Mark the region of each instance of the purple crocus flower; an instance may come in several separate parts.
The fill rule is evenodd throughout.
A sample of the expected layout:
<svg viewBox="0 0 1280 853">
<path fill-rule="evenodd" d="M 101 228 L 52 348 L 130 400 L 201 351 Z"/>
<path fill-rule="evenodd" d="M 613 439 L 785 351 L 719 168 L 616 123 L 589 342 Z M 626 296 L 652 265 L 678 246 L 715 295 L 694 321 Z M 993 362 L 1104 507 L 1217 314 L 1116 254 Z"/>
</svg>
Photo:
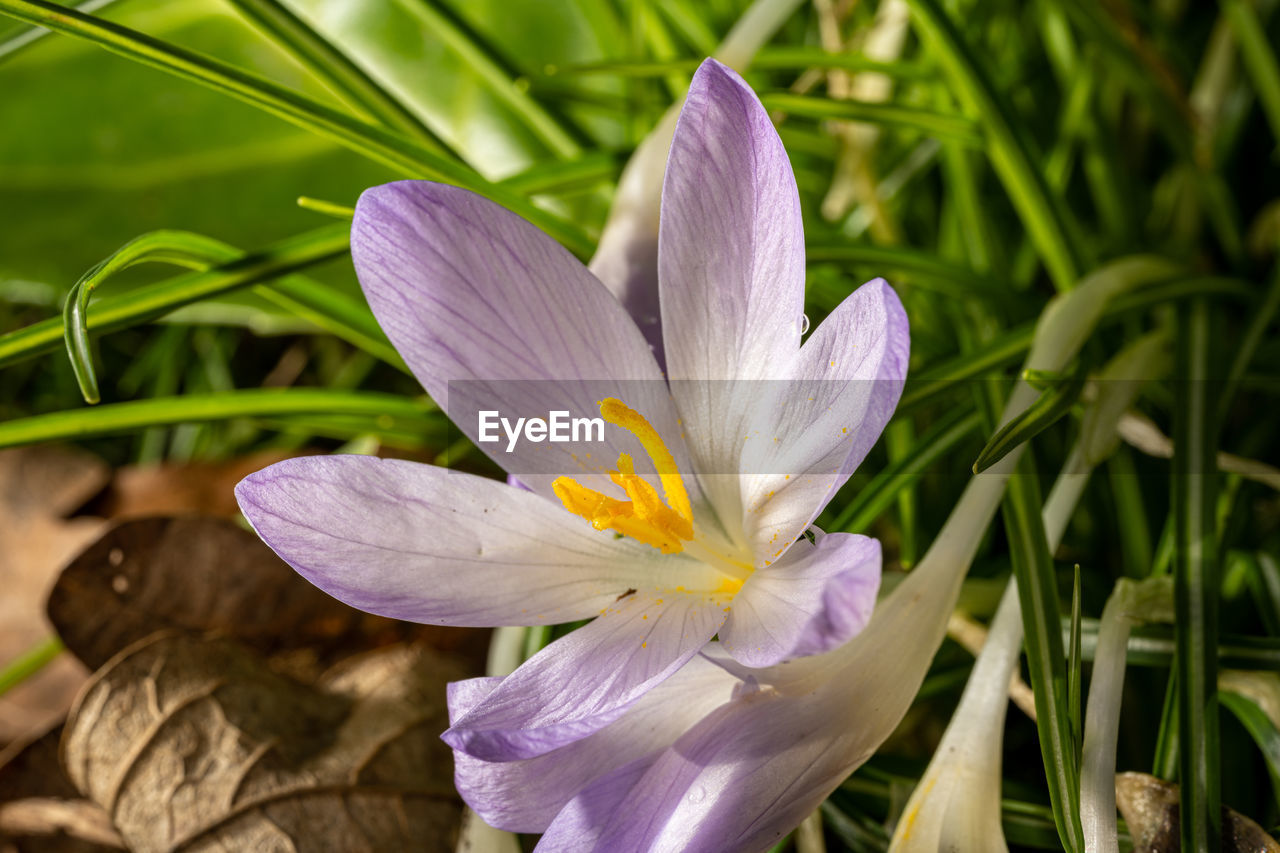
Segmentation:
<svg viewBox="0 0 1280 853">
<path fill-rule="evenodd" d="M 710 59 L 697 72 L 674 134 L 663 186 L 656 281 L 664 365 L 640 327 L 655 328 L 652 317 L 636 317 L 565 249 L 524 220 L 470 192 L 433 182 L 405 181 L 369 189 L 360 199 L 352 226 L 352 254 L 361 285 L 380 324 L 428 393 L 449 410 L 532 416 L 557 408 L 596 408 L 611 426 L 603 442 L 484 444 L 478 422 L 464 418 L 457 424 L 524 487 L 421 464 L 354 455 L 285 460 L 245 479 L 236 489 L 241 508 L 260 536 L 309 581 L 358 609 L 412 621 L 463 626 L 536 625 L 599 617 L 544 649 L 454 720 L 445 741 L 480 758 L 506 762 L 540 755 L 597 732 L 692 658 L 715 634 L 742 665 L 761 666 L 835 647 L 859 631 L 868 620 L 880 579 L 879 543 L 849 534 L 802 536 L 873 445 L 896 404 L 907 369 L 908 322 L 893 289 L 878 279 L 853 292 L 801 346 L 804 273 L 803 233 L 795 180 L 780 141 L 758 99 L 735 73 Z"/>
</svg>

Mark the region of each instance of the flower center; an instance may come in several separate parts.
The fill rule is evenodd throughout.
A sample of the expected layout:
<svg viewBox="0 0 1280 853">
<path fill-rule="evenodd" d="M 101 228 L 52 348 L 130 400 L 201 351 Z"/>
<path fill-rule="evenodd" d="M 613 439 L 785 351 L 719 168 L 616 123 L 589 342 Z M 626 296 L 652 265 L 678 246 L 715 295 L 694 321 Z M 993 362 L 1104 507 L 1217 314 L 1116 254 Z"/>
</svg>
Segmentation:
<svg viewBox="0 0 1280 853">
<path fill-rule="evenodd" d="M 656 429 L 641 415 L 616 398 L 607 398 L 599 403 L 602 418 L 634 434 L 654 464 L 666 501 L 662 500 L 653 486 L 636 474 L 633 459 L 626 452 L 619 456 L 616 470 L 610 472 L 610 477 L 626 494 L 629 500 L 619 500 L 584 486 L 569 476 L 558 477 L 553 483 L 553 490 L 568 511 L 589 521 L 598 530 L 610 529 L 657 548 L 664 554 L 680 553 L 694 536 L 692 511 L 687 491 L 674 459 Z"/>
</svg>

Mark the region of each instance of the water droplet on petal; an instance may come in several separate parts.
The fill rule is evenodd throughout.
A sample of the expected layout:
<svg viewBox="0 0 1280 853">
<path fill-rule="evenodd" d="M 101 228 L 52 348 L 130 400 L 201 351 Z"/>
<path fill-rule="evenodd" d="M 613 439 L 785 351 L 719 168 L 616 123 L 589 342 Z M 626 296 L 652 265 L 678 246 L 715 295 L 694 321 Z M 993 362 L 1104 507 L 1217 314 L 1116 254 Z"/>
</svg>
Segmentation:
<svg viewBox="0 0 1280 853">
<path fill-rule="evenodd" d="M 701 786 L 695 786 L 690 789 L 687 797 L 688 801 L 694 804 L 701 803 L 705 798 L 706 794 L 705 789 Z"/>
<path fill-rule="evenodd" d="M 799 332 L 801 336 L 805 335 L 809 331 L 810 325 L 810 321 L 807 314 L 802 314 L 800 321 L 800 328 Z"/>
</svg>

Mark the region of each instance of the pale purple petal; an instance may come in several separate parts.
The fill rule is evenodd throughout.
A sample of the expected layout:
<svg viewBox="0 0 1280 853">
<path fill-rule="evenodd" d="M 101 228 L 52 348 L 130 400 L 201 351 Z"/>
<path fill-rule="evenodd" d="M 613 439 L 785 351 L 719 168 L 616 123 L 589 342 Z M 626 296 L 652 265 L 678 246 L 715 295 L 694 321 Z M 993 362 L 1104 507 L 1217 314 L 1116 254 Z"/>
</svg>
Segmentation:
<svg viewBox="0 0 1280 853">
<path fill-rule="evenodd" d="M 874 606 L 881 576 L 881 543 L 869 537 L 843 533 L 817 534 L 815 545 L 802 538 L 777 562 L 756 571 L 734 598 L 729 616 L 720 632 L 721 645 L 737 660 L 750 667 L 770 666 L 790 658 L 830 651 L 850 639 L 867 624 Z"/>
<path fill-rule="evenodd" d="M 801 349 L 794 380 L 785 386 L 782 400 L 759 409 L 762 417 L 744 456 L 744 470 L 754 475 L 747 481 L 746 516 L 757 553 L 772 555 L 778 548 L 797 539 L 874 446 L 897 405 L 908 370 L 909 332 L 906 315 L 894 290 L 881 278 L 863 285 L 843 301 L 814 332 Z"/>
<path fill-rule="evenodd" d="M 779 137 L 758 98 L 735 72 L 709 59 L 698 68 L 676 126 L 664 183 L 658 256 L 662 322 L 667 368 L 697 470 L 711 475 L 736 475 L 743 431 L 755 395 L 740 388 L 740 381 L 788 378 L 800 344 L 804 283 L 804 242 L 799 200 L 793 172 Z M 726 524 L 733 525 L 741 508 L 736 482 L 726 477 L 706 488 Z"/>
<path fill-rule="evenodd" d="M 677 739 L 706 714 L 729 699 L 738 679 L 698 655 L 673 675 L 650 690 L 618 720 L 593 735 L 535 758 L 506 762 L 486 762 L 455 750 L 455 786 L 466 802 L 488 824 L 511 832 L 543 832 L 560 809 L 596 778 L 633 761 L 651 757 Z M 450 684 L 449 707 L 451 721 L 464 715 L 498 686 L 502 678 L 485 678 Z"/>
<path fill-rule="evenodd" d="M 457 720 L 442 736 L 451 747 L 490 762 L 533 758 L 590 735 L 615 720 L 644 693 L 674 673 L 710 640 L 725 620 L 724 603 L 710 596 L 643 588 L 609 605 L 595 621 L 550 644 L 509 676 L 481 702 Z"/>
<path fill-rule="evenodd" d="M 508 419 L 546 417 L 550 411 L 566 411 L 574 418 L 598 417 L 598 401 L 614 395 L 647 417 L 662 432 L 678 461 L 684 457 L 676 417 L 656 361 L 643 335 L 615 297 L 562 246 L 522 218 L 465 189 L 424 181 L 402 181 L 371 188 L 360 197 L 352 227 L 352 254 L 358 277 L 377 320 L 424 387 L 477 446 L 532 489 L 550 498 L 550 480 L 565 473 L 582 475 L 613 466 L 620 452 L 632 453 L 643 473 L 647 458 L 629 435 L 610 427 L 604 441 L 520 442 L 509 452 L 500 427 L 488 433 L 499 441 L 480 441 L 479 412 L 491 410 Z"/>
<path fill-rule="evenodd" d="M 335 597 L 362 610 L 411 621 L 460 626 L 539 625 L 588 618 L 671 561 L 652 548 L 630 540 L 617 540 L 534 494 L 490 479 L 406 461 L 340 455 L 288 459 L 248 476 L 236 487 L 236 497 L 247 519 L 264 541 L 309 581 Z"/>
<path fill-rule="evenodd" d="M 716 709 L 654 760 L 629 764 L 593 782 L 553 820 L 537 849 L 541 853 L 556 851 L 681 851 L 685 853 L 754 853 L 771 848 L 827 797 L 859 761 L 852 760 L 842 734 L 832 728 L 849 724 L 821 702 L 783 696 L 766 689 L 753 692 L 744 689 L 735 700 Z"/>
</svg>

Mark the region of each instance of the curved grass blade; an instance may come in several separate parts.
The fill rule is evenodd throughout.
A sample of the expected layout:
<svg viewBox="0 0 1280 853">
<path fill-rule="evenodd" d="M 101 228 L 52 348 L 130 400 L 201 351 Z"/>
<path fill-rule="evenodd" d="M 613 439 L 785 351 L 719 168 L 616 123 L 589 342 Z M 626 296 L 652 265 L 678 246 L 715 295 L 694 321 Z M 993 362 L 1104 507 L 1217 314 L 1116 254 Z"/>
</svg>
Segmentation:
<svg viewBox="0 0 1280 853">
<path fill-rule="evenodd" d="M 112 276 L 139 263 L 152 262 L 173 264 L 191 269 L 203 270 L 215 264 L 232 261 L 242 254 L 218 241 L 194 233 L 178 231 L 157 231 L 140 236 L 126 244 L 83 276 L 69 291 L 63 307 L 64 337 L 73 372 L 85 401 L 94 405 L 101 400 L 87 328 L 87 311 L 89 300 L 95 288 Z"/>
<path fill-rule="evenodd" d="M 285 6 L 275 0 L 228 0 L 238 11 L 342 97 L 345 102 L 387 127 L 400 131 L 429 145 L 443 150 L 445 146 L 418 118 L 412 111 L 370 77 L 345 54 Z"/>
<path fill-rule="evenodd" d="M 1069 411 L 1079 397 L 1084 386 L 1086 375 L 1083 370 L 1078 370 L 1069 380 L 1059 383 L 1041 395 L 1027 410 L 1001 427 L 991 438 L 979 454 L 972 467 L 973 473 L 980 474 L 1002 459 L 1013 449 L 1051 426 Z"/>
<path fill-rule="evenodd" d="M 359 416 L 369 419 L 371 428 L 381 426 L 389 430 L 415 430 L 422 434 L 439 423 L 440 415 L 429 402 L 385 393 L 340 391 L 322 389 L 272 388 L 185 395 L 108 404 L 92 408 L 53 412 L 0 423 L 0 448 L 55 441 L 76 440 L 138 430 L 146 427 L 217 421 L 230 419 L 300 415 L 334 415 Z"/>
<path fill-rule="evenodd" d="M 527 218 L 581 257 L 589 256 L 594 244 L 577 226 L 532 204 L 526 197 L 488 181 L 447 154 L 308 99 L 298 93 L 216 59 L 166 42 L 108 21 L 104 21 L 43 0 L 0 0 L 0 13 L 97 44 L 107 50 L 230 95 L 328 139 L 404 175 L 447 182 L 470 189 Z"/>
<path fill-rule="evenodd" d="M 1280 672 L 1280 638 L 1232 634 L 1221 634 L 1217 658 L 1220 668 Z M 1130 665 L 1168 670 L 1174 663 L 1176 645 L 1173 630 L 1158 626 L 1136 628 L 1131 634 L 1127 647 L 1127 660 Z M 1099 627 L 1096 619 L 1081 619 L 1082 656 L 1085 661 L 1093 661 Z M 1069 635 L 1070 627 L 1069 620 L 1063 617 L 1062 628 L 1064 643 Z"/>
<path fill-rule="evenodd" d="M 993 84 L 989 76 L 937 0 L 909 0 L 915 20 L 934 46 L 936 54 L 959 99 L 973 112 L 985 129 L 991 162 L 1032 238 L 1058 290 L 1063 291 L 1073 287 L 1087 259 L 1077 228 L 1064 202 L 1052 194 L 1041 171 L 1034 162 L 1027 134 Z"/>
<path fill-rule="evenodd" d="M 1222 706 L 1231 711 L 1253 739 L 1264 759 L 1272 782 L 1273 795 L 1280 804 L 1280 730 L 1273 721 L 1252 698 L 1230 689 L 1224 689 L 1219 695 Z"/>
<path fill-rule="evenodd" d="M 349 250 L 349 225 L 337 223 L 280 242 L 262 251 L 208 271 L 187 273 L 168 280 L 136 288 L 125 294 L 98 301 L 86 324 L 90 331 L 104 333 L 146 322 L 180 307 L 245 286 L 276 278 L 341 256 Z M 63 318 L 55 317 L 0 336 L 0 367 L 56 349 L 63 340 Z"/>
<path fill-rule="evenodd" d="M 1174 521 L 1174 565 L 1179 713 L 1179 775 L 1182 793 L 1181 824 L 1182 850 L 1203 853 L 1216 850 L 1221 831 L 1217 692 L 1218 598 L 1220 589 L 1216 564 L 1217 539 L 1214 518 L 1217 442 L 1215 401 L 1210 398 L 1210 307 L 1202 297 L 1177 307 L 1177 351 L 1174 417 L 1174 451 L 1171 486 Z"/>
<path fill-rule="evenodd" d="M 774 92 L 761 94 L 761 101 L 767 109 L 812 118 L 865 122 L 920 131 L 928 135 L 974 147 L 981 147 L 985 139 L 977 123 L 965 116 L 885 103 L 862 102 Z"/>
<path fill-rule="evenodd" d="M 100 396 L 88 331 L 88 304 L 93 290 L 113 275 L 141 262 L 164 262 L 202 271 L 217 265 L 225 265 L 244 259 L 246 253 L 221 241 L 203 235 L 180 231 L 158 231 L 143 235 L 131 241 L 84 276 L 68 293 L 63 312 L 64 336 L 73 371 L 86 402 L 96 405 Z M 297 275 L 288 275 L 269 288 L 261 288 L 261 295 L 406 372 L 406 367 L 365 306 L 329 288 Z"/>
</svg>

